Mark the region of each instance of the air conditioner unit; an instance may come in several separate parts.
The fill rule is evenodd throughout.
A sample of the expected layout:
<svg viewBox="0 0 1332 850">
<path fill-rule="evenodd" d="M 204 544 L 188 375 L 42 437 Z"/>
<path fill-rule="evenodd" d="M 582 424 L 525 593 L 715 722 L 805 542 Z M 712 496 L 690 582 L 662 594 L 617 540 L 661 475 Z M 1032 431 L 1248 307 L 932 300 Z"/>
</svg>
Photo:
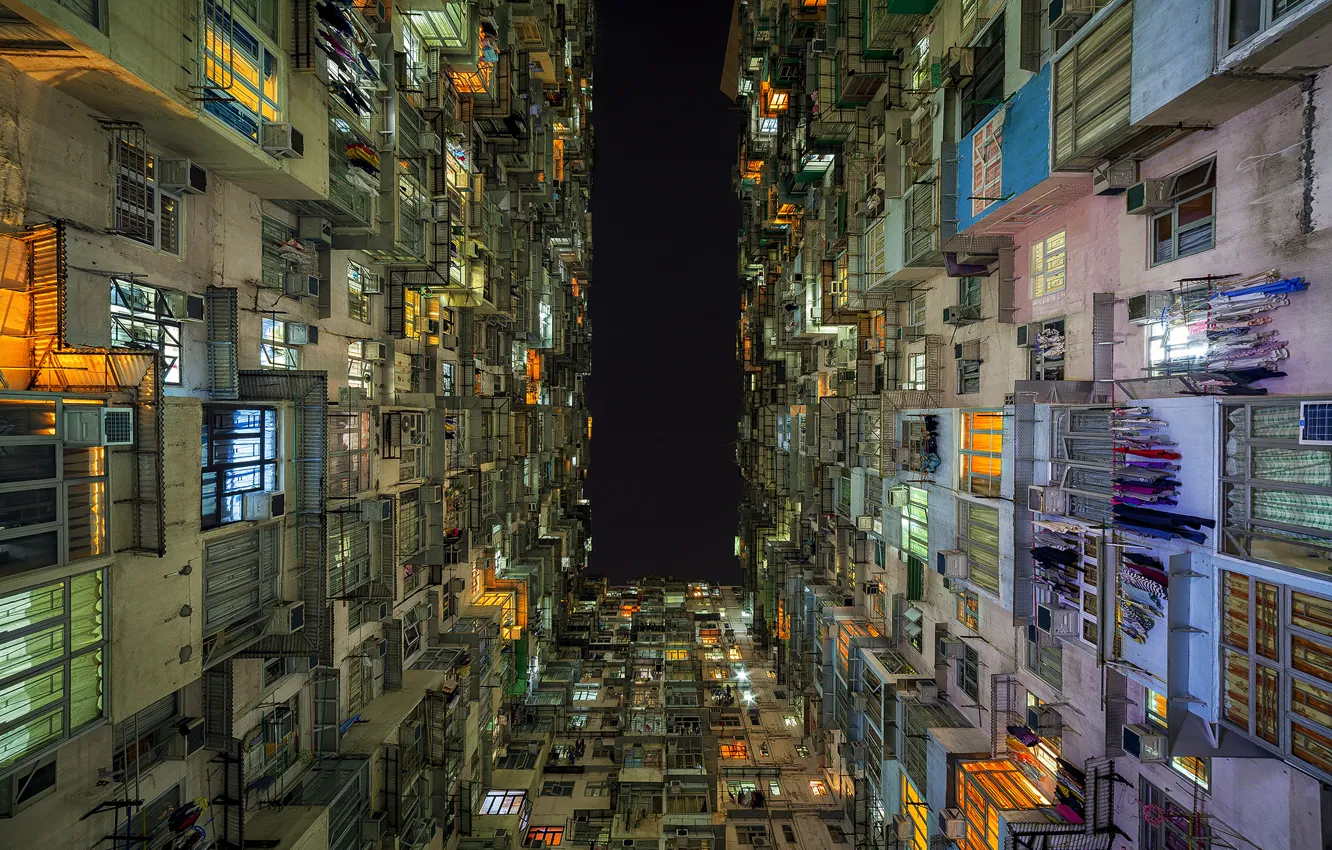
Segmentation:
<svg viewBox="0 0 1332 850">
<path fill-rule="evenodd" d="M 1093 194 L 1102 196 L 1121 194 L 1139 181 L 1138 163 L 1134 160 L 1121 160 L 1116 162 L 1104 161 L 1096 166 L 1093 171 Z"/>
<path fill-rule="evenodd" d="M 383 811 L 375 811 L 360 820 L 361 842 L 380 842 L 384 837 L 387 818 L 387 813 Z"/>
<path fill-rule="evenodd" d="M 762 836 L 756 836 L 751 840 L 751 845 L 755 847 L 765 847 L 769 846 L 766 838 Z"/>
<path fill-rule="evenodd" d="M 1172 306 L 1174 299 L 1173 293 L 1166 291 L 1152 291 L 1131 296 L 1127 299 L 1128 315 L 1128 322 L 1139 325 L 1151 324 L 1162 321 L 1163 313 Z"/>
<path fill-rule="evenodd" d="M 956 639 L 944 639 L 939 642 L 941 654 L 946 660 L 956 660 L 965 659 L 967 647 L 965 640 Z"/>
<path fill-rule="evenodd" d="M 279 605 L 272 613 L 269 623 L 269 633 L 283 635 L 295 634 L 303 628 L 304 622 L 304 602 L 285 602 Z"/>
<path fill-rule="evenodd" d="M 262 150 L 276 157 L 283 158 L 302 158 L 304 154 L 304 143 L 303 134 L 289 123 L 263 121 L 260 128 L 260 146 Z"/>
<path fill-rule="evenodd" d="M 916 701 L 922 705 L 931 705 L 938 701 L 938 684 L 932 681 L 921 681 L 917 683 Z"/>
<path fill-rule="evenodd" d="M 1032 485 L 1028 487 L 1028 511 L 1035 513 L 1053 515 L 1067 515 L 1068 509 L 1068 492 L 1059 487 Z"/>
<path fill-rule="evenodd" d="M 313 345 L 318 344 L 319 332 L 319 327 L 302 322 L 289 322 L 287 326 L 287 344 L 296 346 Z"/>
<path fill-rule="evenodd" d="M 1021 348 L 1029 347 L 1034 344 L 1040 331 L 1040 324 L 1023 324 L 1017 326 L 1017 346 Z"/>
<path fill-rule="evenodd" d="M 981 361 L 981 342 L 977 340 L 954 344 L 955 360 L 977 361 Z"/>
<path fill-rule="evenodd" d="M 392 517 L 392 499 L 372 499 L 361 502 L 361 519 L 366 522 L 379 523 L 390 521 Z"/>
<path fill-rule="evenodd" d="M 320 278 L 316 275 L 311 275 L 299 272 L 285 272 L 284 277 L 284 291 L 287 296 L 318 298 L 320 293 Z"/>
<path fill-rule="evenodd" d="M 978 310 L 974 307 L 953 306 L 944 308 L 943 313 L 943 323 L 956 326 L 962 326 L 973 322 L 979 319 Z"/>
<path fill-rule="evenodd" d="M 443 491 L 442 485 L 435 484 L 433 485 L 424 485 L 421 489 L 421 501 L 428 504 L 437 504 L 442 501 Z"/>
<path fill-rule="evenodd" d="M 937 553 L 937 571 L 949 579 L 969 579 L 969 558 L 967 552 L 960 550 L 942 550 Z"/>
<path fill-rule="evenodd" d="M 155 175 L 157 184 L 161 189 L 186 194 L 207 194 L 208 173 L 206 169 L 188 159 L 157 159 L 155 165 L 156 170 Z"/>
<path fill-rule="evenodd" d="M 187 758 L 202 749 L 204 745 L 204 723 L 203 718 L 183 718 L 176 727 L 179 734 L 178 738 L 172 739 L 169 745 L 169 756 L 173 758 Z"/>
<path fill-rule="evenodd" d="M 437 335 L 440 330 L 440 321 L 437 319 L 432 319 L 428 318 L 426 321 L 426 330 L 428 334 Z"/>
<path fill-rule="evenodd" d="M 941 811 L 944 837 L 952 841 L 961 842 L 967 837 L 967 823 L 961 810 L 957 808 L 948 808 Z"/>
<path fill-rule="evenodd" d="M 886 504 L 890 507 L 905 507 L 909 504 L 910 498 L 910 491 L 908 487 L 893 487 L 888 489 L 886 496 Z M 904 450 L 898 448 L 895 452 L 902 451 Z"/>
<path fill-rule="evenodd" d="M 384 343 L 373 341 L 362 341 L 362 350 L 363 358 L 367 360 L 378 361 L 383 361 L 387 358 L 386 347 Z"/>
<path fill-rule="evenodd" d="M 901 814 L 893 816 L 893 827 L 894 833 L 899 842 L 909 843 L 914 840 L 915 832 L 915 826 L 912 820 L 906 815 Z"/>
<path fill-rule="evenodd" d="M 1312 402 L 1301 402 L 1300 407 L 1299 436 L 1298 443 L 1304 445 L 1332 445 L 1332 401 L 1316 401 Z"/>
<path fill-rule="evenodd" d="M 1169 761 L 1167 736 L 1153 727 L 1142 724 L 1125 724 L 1122 728 L 1121 744 L 1124 751 L 1145 763 L 1163 763 Z"/>
<path fill-rule="evenodd" d="M 1147 214 L 1171 208 L 1172 204 L 1170 197 L 1170 180 L 1153 179 L 1142 181 L 1131 186 L 1125 191 L 1126 207 L 1126 213 L 1133 215 Z"/>
<path fill-rule="evenodd" d="M 362 279 L 362 293 L 366 295 L 378 294 L 382 294 L 382 277 L 379 273 L 371 272 L 367 272 Z"/>
<path fill-rule="evenodd" d="M 867 532 L 872 531 L 874 526 L 875 516 L 866 514 L 868 515 L 861 515 L 856 518 L 857 531 Z"/>
<path fill-rule="evenodd" d="M 976 48 L 955 46 L 948 49 L 943 75 L 945 85 L 957 86 L 974 77 Z"/>
<path fill-rule="evenodd" d="M 456 349 L 457 345 L 457 338 L 455 334 L 445 333 L 440 334 L 439 342 L 439 346 L 446 349 Z"/>
<path fill-rule="evenodd" d="M 1049 28 L 1053 31 L 1068 31 L 1075 30 L 1092 17 L 1104 0 L 1050 0 L 1048 11 Z"/>
<path fill-rule="evenodd" d="M 267 520 L 283 516 L 285 512 L 285 492 L 278 490 L 249 492 L 243 494 L 243 513 L 244 519 L 250 521 Z"/>
<path fill-rule="evenodd" d="M 675 831 L 675 835 L 678 837 L 687 837 L 690 835 L 690 831 L 686 828 L 677 828 Z"/>
<path fill-rule="evenodd" d="M 1076 637 L 1080 635 L 1080 623 L 1081 615 L 1080 610 L 1054 605 L 1037 604 L 1037 628 L 1042 631 L 1054 637 Z"/>
<path fill-rule="evenodd" d="M 828 43 L 826 38 L 810 39 L 809 46 L 809 52 L 814 55 L 820 55 L 828 52 Z"/>
<path fill-rule="evenodd" d="M 897 144 L 901 146 L 907 146 L 913 143 L 913 124 L 909 121 L 904 121 L 897 132 Z"/>
<path fill-rule="evenodd" d="M 188 322 L 202 322 L 205 318 L 205 301 L 203 297 L 194 295 L 185 295 L 183 299 L 184 303 L 184 315 L 176 317 L 181 321 Z"/>
<path fill-rule="evenodd" d="M 442 141 L 440 136 L 433 132 L 423 132 L 419 134 L 418 145 L 422 151 L 431 154 L 440 154 L 442 147 Z"/>
<path fill-rule="evenodd" d="M 134 444 L 134 408 L 114 408 L 65 404 L 62 441 L 71 446 L 129 446 Z"/>
<path fill-rule="evenodd" d="M 329 220 L 321 217 L 301 216 L 298 219 L 298 237 L 301 241 L 311 243 L 317 246 L 326 248 L 331 247 L 333 236 L 333 227 Z"/>
</svg>

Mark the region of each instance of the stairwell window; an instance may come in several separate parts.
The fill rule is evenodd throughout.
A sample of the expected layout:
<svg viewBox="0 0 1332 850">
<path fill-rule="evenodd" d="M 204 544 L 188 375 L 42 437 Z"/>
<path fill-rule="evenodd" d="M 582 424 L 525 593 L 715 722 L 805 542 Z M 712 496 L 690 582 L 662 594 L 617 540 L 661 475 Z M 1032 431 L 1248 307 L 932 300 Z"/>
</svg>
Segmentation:
<svg viewBox="0 0 1332 850">
<path fill-rule="evenodd" d="M 164 290 L 139 282 L 118 278 L 111 278 L 111 343 L 114 348 L 147 348 L 159 351 L 163 358 L 163 380 L 166 385 L 181 385 L 181 324 Z"/>
<path fill-rule="evenodd" d="M 277 415 L 275 409 L 259 408 L 242 409 L 205 406 L 203 414 L 203 434 L 201 483 L 202 489 L 202 527 L 206 529 L 244 520 L 244 493 L 278 489 L 278 440 Z"/>
<path fill-rule="evenodd" d="M 258 143 L 260 139 L 260 126 L 263 121 L 277 122 L 281 114 L 282 87 L 280 51 L 256 23 L 234 13 L 246 7 L 243 2 L 228 6 L 214 0 L 204 0 L 204 19 L 203 70 L 208 98 L 202 106 L 206 111 L 234 130 Z M 264 17 L 264 12 L 252 10 L 259 17 Z"/>
<path fill-rule="evenodd" d="M 1066 231 L 1061 230 L 1033 243 L 1031 248 L 1030 291 L 1032 300 L 1065 290 Z"/>
<path fill-rule="evenodd" d="M 1001 411 L 968 411 L 961 414 L 962 432 L 959 456 L 961 477 L 960 484 L 964 491 L 983 496 L 998 497 L 1000 493 L 1002 470 L 1003 416 Z"/>
<path fill-rule="evenodd" d="M 1150 265 L 1158 265 L 1208 250 L 1215 246 L 1215 160 L 1209 160 L 1167 178 L 1170 183 L 1169 198 L 1173 207 L 1151 217 L 1149 224 Z"/>
<path fill-rule="evenodd" d="M 102 572 L 94 571 L 0 596 L 0 680 L 7 683 L 0 695 L 0 714 L 5 720 L 0 732 L 0 774 L 8 773 L 84 730 L 102 722 L 105 715 L 106 674 L 105 661 L 104 581 Z"/>
<path fill-rule="evenodd" d="M 113 227 L 118 234 L 168 254 L 180 255 L 184 206 L 179 195 L 162 190 L 158 182 L 157 157 L 144 147 L 123 139 L 114 141 L 113 155 L 115 182 L 113 205 Z"/>
<path fill-rule="evenodd" d="M 1228 49 L 1234 49 L 1260 33 L 1270 28 L 1292 11 L 1304 5 L 1308 0 L 1227 0 L 1224 4 L 1226 28 L 1226 43 Z"/>
<path fill-rule="evenodd" d="M 298 370 L 300 361 L 299 349 L 289 344 L 289 323 L 280 319 L 264 317 L 262 321 L 262 339 L 260 349 L 260 367 L 267 369 Z"/>
</svg>

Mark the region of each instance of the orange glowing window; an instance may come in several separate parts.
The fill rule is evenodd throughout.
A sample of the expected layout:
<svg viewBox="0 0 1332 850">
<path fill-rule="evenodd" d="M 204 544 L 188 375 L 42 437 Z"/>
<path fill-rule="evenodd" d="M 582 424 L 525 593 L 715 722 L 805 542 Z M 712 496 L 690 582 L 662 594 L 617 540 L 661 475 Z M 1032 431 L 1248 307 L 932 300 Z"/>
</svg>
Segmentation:
<svg viewBox="0 0 1332 850">
<path fill-rule="evenodd" d="M 722 758 L 731 759 L 744 759 L 748 758 L 748 747 L 747 742 L 741 740 L 737 741 L 725 742 L 720 745 L 720 754 Z"/>
<path fill-rule="evenodd" d="M 556 138 L 553 143 L 555 170 L 554 175 L 557 182 L 564 180 L 564 157 L 565 143 L 563 139 Z"/>
<path fill-rule="evenodd" d="M 789 93 L 778 90 L 769 91 L 768 102 L 768 110 L 772 112 L 786 111 L 789 101 Z"/>
<path fill-rule="evenodd" d="M 998 497 L 1002 473 L 1003 415 L 996 411 L 975 411 L 962 413 L 962 430 L 960 446 L 960 483 L 964 490 L 978 495 Z"/>
<path fill-rule="evenodd" d="M 580 285 L 579 281 L 577 277 L 573 277 L 571 280 L 571 286 L 572 294 L 575 298 L 580 296 Z"/>
</svg>

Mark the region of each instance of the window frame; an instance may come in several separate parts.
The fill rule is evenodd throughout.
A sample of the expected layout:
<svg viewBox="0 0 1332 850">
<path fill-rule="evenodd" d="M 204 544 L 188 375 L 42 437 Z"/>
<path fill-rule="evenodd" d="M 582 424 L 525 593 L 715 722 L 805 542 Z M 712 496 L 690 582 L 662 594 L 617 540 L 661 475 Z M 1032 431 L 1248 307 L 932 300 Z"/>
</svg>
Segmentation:
<svg viewBox="0 0 1332 850">
<path fill-rule="evenodd" d="M 544 841 L 546 847 L 561 846 L 565 831 L 565 825 L 535 825 L 528 827 L 522 843 L 524 847 L 530 847 L 536 840 Z"/>
<path fill-rule="evenodd" d="M 1237 0 L 1224 0 L 1219 19 L 1222 23 L 1220 38 L 1220 46 L 1219 56 L 1225 57 L 1261 39 L 1269 31 L 1293 14 L 1298 14 L 1300 8 L 1306 5 L 1307 0 L 1299 0 L 1279 16 L 1273 13 L 1276 0 L 1255 0 L 1258 6 L 1259 16 L 1258 27 L 1254 32 L 1238 41 L 1232 43 L 1232 27 L 1231 14 Z"/>
<path fill-rule="evenodd" d="M 482 798 L 478 808 L 478 815 L 509 815 L 518 814 L 526 801 L 527 790 L 520 790 L 492 789 Z"/>
<path fill-rule="evenodd" d="M 969 644 L 964 647 L 965 651 L 964 658 L 958 659 L 955 674 L 955 680 L 957 685 L 967 697 L 974 701 L 979 699 L 979 655 Z"/>
<path fill-rule="evenodd" d="M 261 321 L 259 364 L 260 369 L 295 371 L 300 369 L 300 347 L 290 344 L 289 327 L 291 323 L 286 320 L 270 316 L 262 316 Z"/>
<path fill-rule="evenodd" d="M 110 309 L 111 321 L 111 347 L 138 348 L 150 348 L 158 351 L 163 357 L 163 383 L 170 386 L 178 386 L 182 384 L 183 328 L 170 303 L 167 290 L 135 280 L 112 276 L 111 281 Z M 135 334 L 135 327 L 140 325 L 160 330 L 160 339 L 146 339 Z M 141 290 L 153 304 L 151 310 L 140 308 L 137 296 Z M 124 340 L 117 341 L 118 329 Z M 182 298 L 181 294 L 171 293 Z"/>
<path fill-rule="evenodd" d="M 1064 380 L 1065 370 L 1065 354 L 1048 358 L 1035 342 L 1029 348 L 1030 354 L 1029 375 L 1031 380 Z M 1034 324 L 1039 325 L 1039 333 L 1045 330 L 1057 330 L 1064 339 L 1067 347 L 1066 318 L 1058 318 L 1043 320 Z M 1046 377 L 1051 369 L 1058 369 L 1054 377 Z"/>
<path fill-rule="evenodd" d="M 202 437 L 203 451 L 201 462 L 201 489 L 203 493 L 201 508 L 201 529 L 206 530 L 244 521 L 244 493 L 282 490 L 282 442 L 281 419 L 278 409 L 270 407 L 245 407 L 222 405 L 205 405 L 203 409 Z M 258 439 L 259 458 L 228 461 L 215 460 L 219 438 L 230 441 Z M 257 469 L 262 486 L 240 488 L 227 491 L 222 475 L 232 470 L 243 470 Z M 258 426 L 225 428 L 219 425 L 216 416 L 228 413 L 232 415 L 253 412 L 261 414 Z M 239 497 L 239 515 L 234 519 L 224 519 L 226 508 L 224 501 L 229 496 Z M 210 473 L 214 476 L 215 504 L 212 512 L 207 512 L 208 495 L 207 490 Z M 215 431 L 234 432 L 221 437 L 216 436 Z"/>
<path fill-rule="evenodd" d="M 364 394 L 367 401 L 374 401 L 376 396 L 377 377 L 376 372 L 378 363 L 365 357 L 364 352 L 365 341 L 355 340 L 348 343 L 348 355 L 347 384 L 349 388 L 360 389 Z"/>
<path fill-rule="evenodd" d="M 349 318 L 365 323 L 373 323 L 373 293 L 365 293 L 364 288 L 365 279 L 372 273 L 363 265 L 354 260 L 349 260 L 347 269 L 348 291 L 348 314 Z"/>
<path fill-rule="evenodd" d="M 973 591 L 964 590 L 956 594 L 956 620 L 965 627 L 973 631 L 978 631 L 979 623 L 979 595 Z"/>
<path fill-rule="evenodd" d="M 977 529 L 992 530 L 997 542 L 999 535 L 999 523 L 1001 519 L 997 508 L 960 498 L 957 500 L 958 514 L 957 522 L 959 547 L 968 554 L 969 568 L 968 584 L 997 597 L 1001 586 L 1001 563 L 999 547 L 974 538 L 972 530 L 974 525 Z M 978 555 L 993 559 L 993 569 L 987 563 L 978 568 Z M 990 522 L 988 516 L 977 516 L 976 512 L 988 512 L 994 514 L 994 522 Z M 978 571 L 984 577 L 984 581 L 977 581 Z"/>
<path fill-rule="evenodd" d="M 961 425 L 959 436 L 959 485 L 964 492 L 984 497 L 996 498 L 1001 495 L 1003 474 L 1004 416 L 1002 409 L 972 409 L 961 411 Z M 974 449 L 975 438 L 978 434 L 998 437 L 998 451 L 991 449 Z M 996 473 L 974 471 L 974 461 L 977 457 L 997 462 L 998 468 Z M 998 417 L 999 428 L 976 428 L 976 420 L 978 416 Z"/>
<path fill-rule="evenodd" d="M 1067 230 L 1063 228 L 1048 234 L 1040 239 L 1033 242 L 1029 249 L 1029 277 L 1030 281 L 1029 294 L 1032 301 L 1066 290 L 1067 258 Z M 1050 261 L 1051 257 L 1058 257 L 1058 266 L 1052 269 Z M 1052 248 L 1052 241 L 1057 244 Z"/>
<path fill-rule="evenodd" d="M 1171 182 L 1171 208 L 1149 215 L 1147 224 L 1148 234 L 1147 242 L 1148 266 L 1155 267 L 1212 250 L 1216 244 L 1217 193 L 1217 164 L 1214 156 L 1179 170 L 1165 178 Z M 1179 214 L 1181 206 L 1210 194 L 1211 198 L 1211 213 L 1188 224 L 1187 232 L 1191 232 L 1207 227 L 1210 234 L 1206 245 L 1181 254 L 1179 249 L 1181 231 L 1179 223 Z M 1157 254 L 1158 241 L 1156 237 L 1158 222 L 1168 220 L 1171 231 L 1170 256 L 1160 259 Z M 1179 186 L 1180 180 L 1198 169 L 1207 169 L 1201 187 L 1181 193 Z"/>
<path fill-rule="evenodd" d="M 146 146 L 140 153 L 128 140 L 118 138 L 112 141 L 112 159 L 113 179 L 111 212 L 113 231 L 122 237 L 159 252 L 178 258 L 184 258 L 184 203 L 182 194 L 161 189 L 157 181 L 157 162 L 161 157 Z M 168 206 L 172 211 L 169 219 L 174 247 L 164 247 L 164 233 L 168 219 L 166 212 Z M 142 234 L 132 227 L 126 227 L 131 217 L 139 217 L 143 219 Z M 150 232 L 152 238 L 144 238 Z"/>
<path fill-rule="evenodd" d="M 259 23 L 236 15 L 236 6 L 230 6 L 230 15 L 218 0 L 203 0 L 202 18 L 203 34 L 200 46 L 205 92 L 208 96 L 203 105 L 204 111 L 224 125 L 258 145 L 261 140 L 262 122 L 280 122 L 285 114 L 286 88 L 284 78 L 284 53 Z M 246 59 L 252 65 L 253 83 L 245 72 L 236 70 L 234 60 L 238 57 Z M 252 103 L 245 103 L 230 93 L 242 91 Z M 237 45 L 238 34 L 243 42 Z M 217 35 L 211 32 L 217 26 Z"/>
</svg>

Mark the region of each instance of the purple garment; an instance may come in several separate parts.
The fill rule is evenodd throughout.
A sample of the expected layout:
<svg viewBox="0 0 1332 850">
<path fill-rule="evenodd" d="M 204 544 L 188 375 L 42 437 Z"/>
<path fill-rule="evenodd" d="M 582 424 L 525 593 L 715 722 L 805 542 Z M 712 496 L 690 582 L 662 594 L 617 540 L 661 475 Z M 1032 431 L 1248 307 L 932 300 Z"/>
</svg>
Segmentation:
<svg viewBox="0 0 1332 850">
<path fill-rule="evenodd" d="M 1179 504 L 1174 498 L 1161 498 L 1153 500 L 1149 500 L 1141 499 L 1129 496 L 1119 496 L 1116 501 L 1120 503 L 1143 507 L 1141 506 L 1169 505 L 1173 506 Z"/>
<path fill-rule="evenodd" d="M 1129 461 L 1126 465 L 1132 467 L 1138 467 L 1150 469 L 1163 469 L 1172 470 L 1176 468 L 1175 464 L 1165 461 Z"/>
</svg>

